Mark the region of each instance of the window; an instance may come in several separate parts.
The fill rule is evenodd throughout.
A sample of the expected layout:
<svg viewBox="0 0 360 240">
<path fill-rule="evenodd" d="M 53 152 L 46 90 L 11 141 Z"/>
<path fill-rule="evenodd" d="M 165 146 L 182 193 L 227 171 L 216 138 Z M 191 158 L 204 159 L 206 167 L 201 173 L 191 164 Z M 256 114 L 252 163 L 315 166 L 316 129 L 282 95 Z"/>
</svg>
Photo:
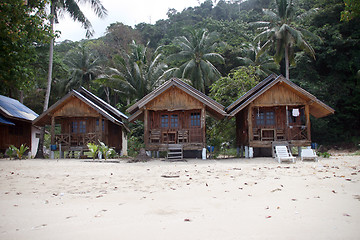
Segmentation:
<svg viewBox="0 0 360 240">
<path fill-rule="evenodd" d="M 261 109 L 256 112 L 258 113 L 255 113 L 255 117 L 256 125 L 259 126 L 274 126 L 275 124 L 275 115 L 274 111 L 266 110 L 268 111 L 262 110 Z"/>
<path fill-rule="evenodd" d="M 266 112 L 266 125 L 273 125 L 271 126 L 275 125 L 275 123 L 274 112 L 270 111 L 272 112 Z"/>
<path fill-rule="evenodd" d="M 79 133 L 86 133 L 86 121 L 79 121 Z"/>
<path fill-rule="evenodd" d="M 71 123 L 71 132 L 73 133 L 77 133 L 78 131 L 78 122 L 74 121 Z"/>
<path fill-rule="evenodd" d="M 72 122 L 71 123 L 71 133 L 86 133 L 86 121 L 74 121 Z"/>
<path fill-rule="evenodd" d="M 168 128 L 168 115 L 161 115 L 161 128 Z"/>
<path fill-rule="evenodd" d="M 171 114 L 170 124 L 171 128 L 177 128 L 178 126 L 178 116 L 177 114 L 173 114 L 172 116 Z"/>
<path fill-rule="evenodd" d="M 200 113 L 191 113 L 190 119 L 191 121 L 191 127 L 199 127 L 201 125 L 200 118 Z"/>
<path fill-rule="evenodd" d="M 104 118 L 102 121 L 102 131 L 105 131 L 105 125 L 104 127 L 105 123 L 104 125 Z M 99 128 L 99 119 L 96 119 L 96 125 L 98 131 Z"/>
<path fill-rule="evenodd" d="M 256 122 L 257 126 L 264 126 L 265 124 L 264 112 L 258 112 L 260 113 L 256 114 Z"/>
</svg>

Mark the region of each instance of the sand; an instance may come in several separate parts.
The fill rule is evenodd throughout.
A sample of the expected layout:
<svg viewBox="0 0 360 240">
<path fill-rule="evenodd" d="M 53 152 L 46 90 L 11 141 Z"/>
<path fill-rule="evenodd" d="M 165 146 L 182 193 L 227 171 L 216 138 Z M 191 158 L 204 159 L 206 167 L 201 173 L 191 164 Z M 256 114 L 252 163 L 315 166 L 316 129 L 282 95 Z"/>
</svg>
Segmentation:
<svg viewBox="0 0 360 240">
<path fill-rule="evenodd" d="M 124 159 L 117 163 L 86 162 L 79 160 L 0 160 L 0 239 L 34 239 L 38 240 L 47 239 L 154 239 L 159 240 L 188 239 L 217 240 L 238 239 L 360 239 L 360 156 L 336 156 L 327 159 L 321 158 L 319 162 L 302 162 L 278 164 L 273 158 L 266 158 L 218 160 L 189 160 L 185 162 L 169 162 L 158 160 L 142 163 L 127 163 Z"/>
</svg>

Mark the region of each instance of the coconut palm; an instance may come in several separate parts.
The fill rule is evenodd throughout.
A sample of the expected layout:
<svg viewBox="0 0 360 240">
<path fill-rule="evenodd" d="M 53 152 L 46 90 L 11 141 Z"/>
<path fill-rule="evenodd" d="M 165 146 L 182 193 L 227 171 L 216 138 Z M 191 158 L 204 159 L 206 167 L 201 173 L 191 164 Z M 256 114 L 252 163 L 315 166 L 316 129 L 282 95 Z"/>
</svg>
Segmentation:
<svg viewBox="0 0 360 240">
<path fill-rule="evenodd" d="M 102 4 L 100 0 L 49 0 L 50 8 L 50 23 L 51 31 L 54 35 L 53 28 L 54 30 L 54 24 L 58 22 L 58 17 L 64 13 L 68 13 L 74 21 L 81 22 L 82 26 L 86 31 L 86 37 L 91 37 L 94 32 L 91 24 L 79 7 L 79 4 L 84 3 L 90 3 L 90 6 L 97 16 L 101 18 L 107 16 L 107 11 Z M 43 110 L 46 111 L 48 107 L 50 95 L 52 78 L 53 54 L 54 40 L 54 36 L 51 40 L 50 45 L 49 62 L 48 73 L 47 86 Z"/>
<path fill-rule="evenodd" d="M 70 74 L 71 74 L 70 78 L 65 81 L 65 91 L 67 91 L 74 88 L 78 88 L 80 86 L 84 86 L 85 88 L 89 88 L 90 83 L 101 73 L 100 58 L 94 54 L 94 52 L 87 47 L 85 43 L 80 43 L 77 47 L 69 52 L 66 56 L 64 61 L 67 66 L 68 64 Z"/>
<path fill-rule="evenodd" d="M 187 29 L 188 35 L 179 37 L 174 40 L 174 45 L 180 48 L 178 52 L 169 56 L 168 61 L 176 63 L 178 67 L 174 69 L 174 75 L 183 79 L 189 79 L 194 87 L 203 92 L 205 92 L 208 86 L 221 77 L 220 73 L 214 65 L 215 64 L 224 64 L 224 58 L 219 53 L 215 53 L 218 46 L 218 34 L 214 32 L 210 33 L 204 29 L 199 30 Z"/>
<path fill-rule="evenodd" d="M 274 71 L 278 70 L 279 66 L 274 60 L 273 57 L 269 56 L 267 53 L 259 54 L 260 50 L 261 50 L 260 43 L 257 44 L 253 43 L 245 43 L 243 44 L 242 45 L 242 56 L 237 58 L 241 63 L 240 67 L 241 66 L 252 66 L 257 67 L 256 69 L 256 73 L 260 78 L 264 78 L 266 77 Z"/>
<path fill-rule="evenodd" d="M 90 6 L 97 16 L 101 18 L 107 16 L 107 11 L 102 4 L 100 0 L 49 0 L 50 8 L 50 14 L 49 18 L 50 22 L 50 31 L 52 32 L 53 36 L 50 41 L 49 59 L 48 72 L 47 85 L 44 103 L 43 111 L 45 112 L 48 108 L 51 88 L 52 78 L 53 59 L 54 37 L 55 37 L 54 30 L 54 24 L 58 22 L 58 17 L 64 13 L 68 13 L 74 21 L 81 22 L 82 26 L 86 31 L 86 37 L 91 37 L 94 32 L 91 24 L 79 7 L 79 4 L 84 3 L 90 3 Z M 44 127 L 41 132 L 39 141 L 38 150 L 35 158 L 44 158 L 43 150 L 43 146 L 45 130 L 44 131 Z"/>
<path fill-rule="evenodd" d="M 295 15 L 294 14 L 294 8 L 292 0 L 276 0 L 277 9 L 275 11 L 265 8 L 264 13 L 269 17 L 270 21 L 266 22 L 257 22 L 255 23 L 262 32 L 254 38 L 256 42 L 260 40 L 265 43 L 262 46 L 259 52 L 261 54 L 272 47 L 275 51 L 274 59 L 279 64 L 284 57 L 285 61 L 286 78 L 289 79 L 289 66 L 290 62 L 294 64 L 294 56 L 295 47 L 299 48 L 307 53 L 315 59 L 315 53 L 313 47 L 303 38 L 306 37 L 318 38 L 315 35 L 304 29 L 295 25 L 294 22 Z M 309 14 L 303 14 L 296 17 L 300 18 Z"/>
<path fill-rule="evenodd" d="M 107 79 L 106 85 L 111 85 L 117 91 L 127 98 L 128 101 L 139 100 L 154 89 L 156 87 L 162 83 L 164 73 L 167 68 L 167 65 L 161 61 L 162 56 L 159 52 L 160 46 L 153 55 L 148 50 L 148 43 L 146 46 L 136 43 L 134 40 L 130 45 L 130 53 L 122 56 L 118 55 L 114 57 L 114 61 L 115 67 L 107 69 L 107 72 L 98 78 Z"/>
</svg>

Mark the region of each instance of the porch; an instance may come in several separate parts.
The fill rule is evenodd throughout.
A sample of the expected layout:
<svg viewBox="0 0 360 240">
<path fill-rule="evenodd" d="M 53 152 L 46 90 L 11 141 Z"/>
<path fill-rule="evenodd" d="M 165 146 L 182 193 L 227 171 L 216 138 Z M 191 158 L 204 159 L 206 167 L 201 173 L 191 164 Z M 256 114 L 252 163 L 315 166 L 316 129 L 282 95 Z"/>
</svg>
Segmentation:
<svg viewBox="0 0 360 240">
<path fill-rule="evenodd" d="M 156 151 L 167 151 L 168 145 L 171 144 L 181 144 L 184 150 L 201 150 L 204 146 L 204 139 L 203 135 L 204 129 L 202 128 L 191 128 L 189 129 L 153 129 L 148 131 L 148 137 L 145 141 L 146 147 L 147 150 Z"/>
<path fill-rule="evenodd" d="M 66 151 L 71 149 L 72 148 L 82 148 L 83 150 L 87 149 L 87 144 L 90 143 L 97 143 L 98 139 L 102 140 L 102 133 L 91 132 L 89 133 L 79 133 L 75 134 L 69 133 L 56 134 L 55 137 L 55 144 L 59 146 L 61 145 L 61 147 L 62 151 Z"/>
<path fill-rule="evenodd" d="M 250 117 L 248 129 L 249 139 L 249 146 L 256 147 L 271 147 L 272 142 L 279 142 L 283 141 L 295 146 L 303 146 L 311 144 L 310 124 L 308 106 L 296 105 L 294 106 L 289 106 L 253 107 L 249 113 Z"/>
</svg>

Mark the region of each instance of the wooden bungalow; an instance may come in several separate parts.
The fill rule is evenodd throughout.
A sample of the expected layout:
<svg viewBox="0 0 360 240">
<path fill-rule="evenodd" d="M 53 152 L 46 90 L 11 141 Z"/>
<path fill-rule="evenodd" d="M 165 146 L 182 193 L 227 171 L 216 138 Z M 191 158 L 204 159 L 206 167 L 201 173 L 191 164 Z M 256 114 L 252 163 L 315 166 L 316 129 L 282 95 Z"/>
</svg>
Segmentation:
<svg viewBox="0 0 360 240">
<path fill-rule="evenodd" d="M 217 119 L 222 119 L 226 114 L 223 106 L 199 91 L 179 79 L 173 78 L 162 85 L 127 109 L 130 114 L 129 121 L 132 122 L 138 119 L 144 121 L 144 140 L 146 150 L 153 151 L 167 151 L 170 144 L 180 144 L 184 150 L 201 150 L 206 147 L 206 131 L 205 118 L 207 114 Z"/>
<path fill-rule="evenodd" d="M 32 121 L 39 115 L 15 99 L 0 95 L 0 152 L 4 153 L 7 148 L 11 145 L 19 148 L 21 144 L 26 144 L 30 149 L 31 155 L 35 156 L 37 149 L 38 138 L 37 140 L 36 135 L 40 131 L 32 125 Z"/>
<path fill-rule="evenodd" d="M 98 143 L 99 140 L 103 142 L 108 146 L 114 148 L 119 153 L 123 155 L 127 155 L 127 135 L 128 130 L 124 122 L 128 117 L 124 114 L 87 90 L 82 87 L 78 91 L 73 90 L 56 103 L 34 120 L 34 125 L 40 126 L 51 125 L 51 144 L 56 145 L 58 150 L 61 146 L 61 151 L 82 151 L 87 149 L 87 143 Z M 60 132 L 55 135 L 55 125 L 60 126 Z"/>
<path fill-rule="evenodd" d="M 311 94 L 285 78 L 285 77 L 272 74 L 265 79 L 225 109 L 229 114 L 229 118 L 236 116 L 236 123 L 237 143 L 238 147 L 246 146 L 256 148 L 270 148 L 274 143 L 279 142 L 286 143 L 292 146 L 307 146 L 311 145 L 310 115 L 318 118 L 333 114 L 334 110 L 319 100 Z"/>
</svg>

